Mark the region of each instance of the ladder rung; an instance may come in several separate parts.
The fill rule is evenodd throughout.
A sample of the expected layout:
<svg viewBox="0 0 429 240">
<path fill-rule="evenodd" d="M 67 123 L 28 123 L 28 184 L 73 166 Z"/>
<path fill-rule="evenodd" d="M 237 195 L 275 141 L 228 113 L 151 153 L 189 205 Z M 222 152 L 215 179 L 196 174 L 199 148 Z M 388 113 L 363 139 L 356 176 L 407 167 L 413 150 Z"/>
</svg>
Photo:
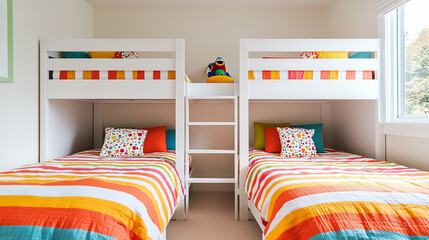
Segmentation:
<svg viewBox="0 0 429 240">
<path fill-rule="evenodd" d="M 234 99 L 237 97 L 235 96 L 190 96 L 186 98 L 191 99 L 204 99 L 202 100 L 207 99 Z"/>
<path fill-rule="evenodd" d="M 235 124 L 235 122 L 190 122 L 187 124 L 195 126 L 197 125 L 200 126 L 211 126 L 209 125 L 218 126 L 234 126 Z"/>
<path fill-rule="evenodd" d="M 188 153 L 193 154 L 235 154 L 235 150 L 226 150 L 208 149 L 190 149 L 189 148 Z"/>
<path fill-rule="evenodd" d="M 188 178 L 187 181 L 189 183 L 236 183 L 236 179 L 232 178 Z"/>
</svg>

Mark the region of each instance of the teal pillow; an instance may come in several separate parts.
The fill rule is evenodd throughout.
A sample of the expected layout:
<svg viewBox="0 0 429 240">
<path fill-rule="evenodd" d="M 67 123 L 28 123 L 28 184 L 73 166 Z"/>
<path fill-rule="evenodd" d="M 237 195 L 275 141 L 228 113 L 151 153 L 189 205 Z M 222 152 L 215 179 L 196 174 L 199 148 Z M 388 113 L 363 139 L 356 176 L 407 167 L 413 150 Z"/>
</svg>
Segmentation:
<svg viewBox="0 0 429 240">
<path fill-rule="evenodd" d="M 308 129 L 314 129 L 315 131 L 315 132 L 312 138 L 316 147 L 317 153 L 325 153 L 325 151 L 323 145 L 322 133 L 323 125 L 322 123 L 318 123 L 319 124 L 296 125 L 290 127 L 292 127 Z"/>
<path fill-rule="evenodd" d="M 85 52 L 64 52 L 65 59 L 66 58 L 90 58 L 89 55 Z"/>
<path fill-rule="evenodd" d="M 167 129 L 166 132 L 166 140 L 167 150 L 176 150 L 176 136 L 175 129 Z"/>
<path fill-rule="evenodd" d="M 372 52 L 359 52 L 354 54 L 350 56 L 348 57 L 350 58 L 372 58 Z"/>
</svg>

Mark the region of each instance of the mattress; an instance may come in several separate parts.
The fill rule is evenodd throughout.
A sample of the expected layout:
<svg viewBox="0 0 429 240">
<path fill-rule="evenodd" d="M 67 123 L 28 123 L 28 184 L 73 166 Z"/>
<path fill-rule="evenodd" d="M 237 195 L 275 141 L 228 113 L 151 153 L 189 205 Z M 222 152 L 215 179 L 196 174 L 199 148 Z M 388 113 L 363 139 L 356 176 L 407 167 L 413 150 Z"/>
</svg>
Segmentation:
<svg viewBox="0 0 429 240">
<path fill-rule="evenodd" d="M 251 148 L 249 158 L 249 169 L 245 185 L 248 197 L 260 212 L 266 226 L 264 232 L 264 239 L 413 239 L 429 239 L 429 173 L 395 164 L 328 149 L 317 158 L 282 158 L 277 154 L 273 154 Z"/>
<path fill-rule="evenodd" d="M 20 168 L 0 173 L 0 236 L 7 236 L 7 239 L 162 239 L 162 234 L 183 196 L 183 190 L 180 179 L 174 166 L 175 160 L 175 152 L 157 153 L 151 153 L 139 158 L 104 158 L 99 156 L 100 150 L 88 150 L 66 157 Z"/>
<path fill-rule="evenodd" d="M 251 80 L 313 80 L 314 71 L 292 71 L 284 70 L 280 71 L 260 70 L 255 70 L 251 71 L 248 71 L 248 79 Z M 340 79 L 351 80 L 356 80 L 357 76 L 357 73 L 362 74 L 362 80 L 371 80 L 375 79 L 375 71 L 320 71 L 320 79 L 325 80 L 336 80 Z"/>
<path fill-rule="evenodd" d="M 173 80 L 176 78 L 175 71 L 159 70 L 161 71 L 100 71 L 96 70 L 92 71 L 68 71 L 63 70 L 59 71 L 49 71 L 49 79 L 54 80 Z M 190 82 L 189 78 L 185 74 L 185 81 L 189 83 Z"/>
</svg>

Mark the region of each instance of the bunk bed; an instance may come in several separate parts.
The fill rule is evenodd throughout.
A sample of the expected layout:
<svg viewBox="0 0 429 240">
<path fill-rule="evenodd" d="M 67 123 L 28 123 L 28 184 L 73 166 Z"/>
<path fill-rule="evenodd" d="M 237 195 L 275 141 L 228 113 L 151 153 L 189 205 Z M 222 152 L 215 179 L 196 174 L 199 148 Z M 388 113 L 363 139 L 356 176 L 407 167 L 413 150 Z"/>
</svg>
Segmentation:
<svg viewBox="0 0 429 240">
<path fill-rule="evenodd" d="M 240 44 L 240 112 L 240 220 L 249 219 L 249 210 L 263 231 L 262 239 L 367 239 L 371 238 L 406 239 L 429 236 L 429 210 L 428 187 L 429 173 L 386 162 L 376 160 L 353 154 L 327 149 L 322 153 L 301 157 L 283 157 L 279 154 L 256 149 L 249 147 L 249 102 L 262 100 L 279 102 L 314 101 L 325 102 L 351 100 L 378 100 L 379 41 L 375 39 L 241 39 Z M 344 58 L 319 59 L 313 52 L 346 52 Z M 278 132 L 277 141 L 282 144 L 282 149 L 288 149 L 280 126 L 273 131 Z M 368 52 L 368 58 L 348 58 L 350 53 Z M 276 56 L 260 57 L 260 53 L 264 54 L 281 53 L 281 57 Z M 330 114 L 330 108 L 322 109 L 322 118 Z M 301 53 L 305 57 L 311 56 L 315 58 L 300 59 Z"/>
<path fill-rule="evenodd" d="M 73 239 L 89 238 L 94 239 L 166 239 L 166 227 L 173 215 L 178 220 L 183 220 L 185 216 L 184 201 L 184 117 L 185 75 L 184 39 L 64 39 L 62 40 L 42 40 L 40 56 L 40 159 L 41 163 L 12 170 L 0 174 L 0 181 L 2 189 L 0 219 L 1 235 L 18 238 Z M 104 120 L 104 104 L 109 103 L 129 104 L 146 103 L 171 103 L 175 106 L 172 114 L 175 120 L 175 151 L 147 152 L 141 157 L 106 157 L 99 152 L 103 143 L 105 127 L 111 127 Z M 104 57 L 98 58 L 88 58 L 88 52 L 94 54 L 119 54 L 119 58 Z M 149 130 L 139 130 L 138 134 L 147 134 Z"/>
</svg>

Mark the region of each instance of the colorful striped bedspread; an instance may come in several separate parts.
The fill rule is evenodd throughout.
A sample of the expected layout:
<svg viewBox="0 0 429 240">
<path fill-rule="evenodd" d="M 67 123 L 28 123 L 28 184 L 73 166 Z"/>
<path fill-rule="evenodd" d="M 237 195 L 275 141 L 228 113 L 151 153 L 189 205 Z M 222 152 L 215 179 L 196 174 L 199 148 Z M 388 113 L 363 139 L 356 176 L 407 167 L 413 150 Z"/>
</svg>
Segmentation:
<svg viewBox="0 0 429 240">
<path fill-rule="evenodd" d="M 326 154 L 322 154 L 317 158 L 280 158 L 278 154 L 271 154 L 259 150 L 251 149 L 248 175 L 246 181 L 246 191 L 251 201 L 259 210 L 263 219 L 267 224 L 264 231 L 264 239 L 310 239 L 314 240 L 329 239 L 411 239 L 416 240 L 429 239 L 429 172 L 422 171 L 387 162 L 380 161 L 328 149 Z"/>
<path fill-rule="evenodd" d="M 107 70 L 79 71 L 69 71 L 63 70 L 59 71 L 57 70 L 55 71 L 49 71 L 49 79 L 52 80 L 175 80 L 176 76 L 175 71 L 160 70 L 132 71 L 119 71 L 113 70 L 109 71 Z M 191 81 L 185 73 L 184 79 L 186 83 L 191 83 Z"/>
<path fill-rule="evenodd" d="M 183 190 L 176 170 L 172 163 L 176 160 L 174 152 L 147 154 L 140 158 L 104 158 L 99 156 L 100 150 L 89 150 L 66 157 L 0 173 L 0 239 L 101 239 L 105 240 L 114 239 L 162 239 L 161 235 L 183 196 Z"/>
<path fill-rule="evenodd" d="M 249 70 L 248 73 L 248 79 L 251 80 L 313 80 L 316 71 L 303 71 L 283 70 L 279 71 L 273 70 Z M 375 80 L 375 71 L 320 71 L 320 79 L 325 80 L 339 80 L 337 79 L 352 80 L 360 79 L 367 80 Z"/>
</svg>

